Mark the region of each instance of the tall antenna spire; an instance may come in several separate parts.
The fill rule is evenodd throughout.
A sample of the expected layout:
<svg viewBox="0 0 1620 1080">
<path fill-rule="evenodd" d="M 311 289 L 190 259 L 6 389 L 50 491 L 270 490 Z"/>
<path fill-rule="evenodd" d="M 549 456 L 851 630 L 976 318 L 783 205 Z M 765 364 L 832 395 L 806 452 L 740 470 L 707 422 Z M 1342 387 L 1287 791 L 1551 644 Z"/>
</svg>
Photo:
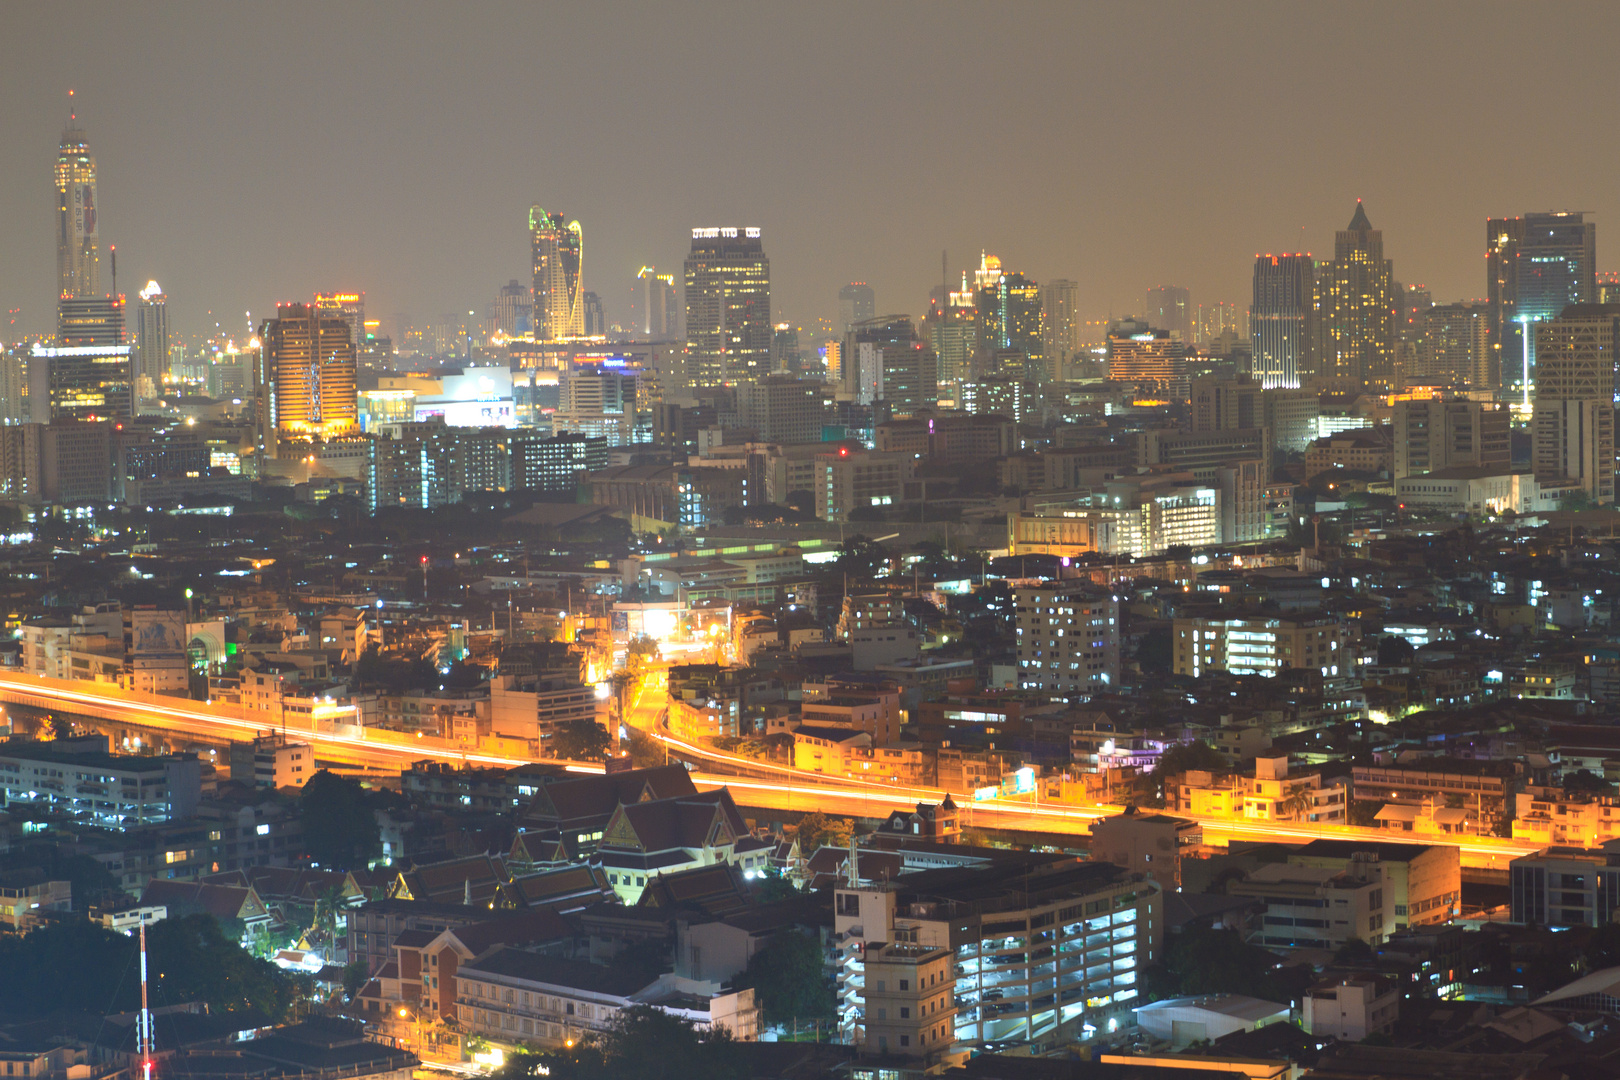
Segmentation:
<svg viewBox="0 0 1620 1080">
<path fill-rule="evenodd" d="M 70 100 L 70 122 L 76 122 L 76 111 L 73 100 L 75 93 L 73 89 L 69 89 L 68 93 Z"/>
<path fill-rule="evenodd" d="M 138 1025 L 139 1053 L 141 1060 L 144 1080 L 151 1080 L 152 1072 L 152 1019 L 148 1004 L 148 990 L 146 936 L 146 921 L 143 913 L 140 919 L 139 930 L 140 940 L 140 965 L 141 1009 Z"/>
</svg>

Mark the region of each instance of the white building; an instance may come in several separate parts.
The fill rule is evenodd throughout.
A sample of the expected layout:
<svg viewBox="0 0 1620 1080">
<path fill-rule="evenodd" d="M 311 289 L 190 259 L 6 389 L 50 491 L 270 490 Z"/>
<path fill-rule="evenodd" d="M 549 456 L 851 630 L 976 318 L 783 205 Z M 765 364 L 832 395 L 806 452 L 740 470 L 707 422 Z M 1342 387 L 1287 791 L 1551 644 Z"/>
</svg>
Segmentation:
<svg viewBox="0 0 1620 1080">
<path fill-rule="evenodd" d="M 1373 1034 L 1389 1034 L 1398 1018 L 1400 993 L 1393 981 L 1383 986 L 1375 979 L 1346 977 L 1338 982 L 1314 986 L 1302 997 L 1302 1021 L 1306 1033 L 1314 1037 L 1359 1042 Z"/>
<path fill-rule="evenodd" d="M 1230 1034 L 1250 1031 L 1274 1023 L 1287 1023 L 1290 1018 L 1290 1006 L 1242 995 L 1217 994 L 1204 996 L 1166 999 L 1134 1009 L 1139 1028 L 1147 1034 L 1170 1043 L 1173 1049 L 1183 1048 L 1194 1042 L 1215 1040 Z"/>
</svg>

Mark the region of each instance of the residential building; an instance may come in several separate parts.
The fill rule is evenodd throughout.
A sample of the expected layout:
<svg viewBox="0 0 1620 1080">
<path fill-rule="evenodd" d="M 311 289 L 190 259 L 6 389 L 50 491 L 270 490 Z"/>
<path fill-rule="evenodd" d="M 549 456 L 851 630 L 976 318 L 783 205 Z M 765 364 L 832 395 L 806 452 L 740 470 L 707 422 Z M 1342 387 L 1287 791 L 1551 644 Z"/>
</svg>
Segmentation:
<svg viewBox="0 0 1620 1080">
<path fill-rule="evenodd" d="M 1481 303 L 1463 303 L 1430 306 L 1422 315 L 1423 325 L 1417 368 L 1409 374 L 1408 383 L 1487 389 L 1495 388 L 1497 374 L 1492 362 L 1488 308 Z"/>
<path fill-rule="evenodd" d="M 1091 859 L 1110 862 L 1133 872 L 1152 877 L 1164 892 L 1179 892 L 1181 888 L 1181 853 L 1183 848 L 1202 844 L 1202 828 L 1197 822 L 1164 814 L 1145 814 L 1132 812 L 1098 819 L 1091 824 Z"/>
<path fill-rule="evenodd" d="M 1311 443 L 1305 453 L 1305 473 L 1307 481 L 1322 473 L 1338 470 L 1364 474 L 1372 477 L 1387 476 L 1394 467 L 1393 436 L 1390 427 L 1378 428 L 1358 428 L 1319 438 Z"/>
<path fill-rule="evenodd" d="M 1356 861 L 1350 870 L 1342 870 L 1277 863 L 1261 865 L 1243 880 L 1228 883 L 1228 895 L 1258 899 L 1267 906 L 1260 926 L 1248 936 L 1249 943 L 1271 948 L 1303 948 L 1335 950 L 1354 940 L 1377 946 L 1394 930 L 1390 892 L 1385 885 L 1382 865 L 1375 857 Z"/>
<path fill-rule="evenodd" d="M 1021 688 L 1042 690 L 1057 694 L 1085 694 L 1101 692 L 1119 684 L 1120 665 L 1118 599 L 1111 593 L 1088 584 L 1050 583 L 1014 589 L 1018 644 L 1018 681 Z"/>
<path fill-rule="evenodd" d="M 1620 910 L 1620 857 L 1610 843 L 1592 851 L 1581 847 L 1552 847 L 1512 860 L 1509 865 L 1511 920 L 1516 923 L 1550 927 L 1602 927 L 1613 923 Z"/>
<path fill-rule="evenodd" d="M 1219 775 L 1199 770 L 1188 770 L 1176 784 L 1166 784 L 1166 795 L 1172 801 L 1171 810 L 1197 817 L 1214 817 L 1234 820 L 1340 822 L 1347 820 L 1349 790 L 1343 783 L 1325 784 L 1319 772 L 1291 773 L 1286 757 L 1256 757 L 1254 776 L 1234 774 Z"/>
<path fill-rule="evenodd" d="M 1401 991 L 1395 981 L 1387 978 L 1346 976 L 1337 980 L 1321 983 L 1307 990 L 1301 1000 L 1302 1025 L 1307 1035 L 1320 1039 L 1336 1039 L 1342 1042 L 1359 1042 L 1371 1035 L 1389 1036 L 1398 1020 Z"/>
<path fill-rule="evenodd" d="M 1461 875 L 1459 848 L 1453 843 L 1420 844 L 1354 840 L 1320 839 L 1288 850 L 1287 861 L 1295 865 L 1349 871 L 1358 858 L 1376 857 L 1382 866 L 1385 885 L 1389 891 L 1390 914 L 1395 931 L 1444 925 L 1460 915 Z"/>
<path fill-rule="evenodd" d="M 1223 670 L 1236 674 L 1277 675 L 1288 669 L 1313 668 L 1326 678 L 1349 674 L 1352 660 L 1343 649 L 1346 639 L 1345 624 L 1329 616 L 1272 617 L 1255 615 L 1178 617 L 1173 623 L 1174 673 L 1196 677 L 1206 672 Z"/>
<path fill-rule="evenodd" d="M 1513 838 L 1536 841 L 1548 847 L 1571 847 L 1596 849 L 1620 837 L 1620 800 L 1613 796 L 1566 792 L 1560 788 L 1536 786 L 1514 793 Z"/>
<path fill-rule="evenodd" d="M 857 1000 L 864 1020 L 864 1047 L 870 1052 L 920 1058 L 937 1057 L 948 1051 L 955 1038 L 957 1008 L 953 992 L 958 982 L 954 973 L 955 951 L 948 947 L 894 942 L 874 944 L 864 952 L 864 977 Z"/>
<path fill-rule="evenodd" d="M 739 426 L 752 429 L 760 441 L 793 444 L 816 443 L 821 441 L 827 411 L 821 381 L 782 373 L 774 373 L 759 379 L 741 383 L 736 387 L 737 421 Z"/>
<path fill-rule="evenodd" d="M 1614 401 L 1617 385 L 1614 349 L 1620 342 L 1620 305 L 1575 304 L 1535 328 L 1536 362 L 1532 435 L 1532 462 L 1538 481 L 1545 483 L 1562 477 L 1573 483 L 1592 505 L 1612 505 L 1615 497 Z"/>
</svg>

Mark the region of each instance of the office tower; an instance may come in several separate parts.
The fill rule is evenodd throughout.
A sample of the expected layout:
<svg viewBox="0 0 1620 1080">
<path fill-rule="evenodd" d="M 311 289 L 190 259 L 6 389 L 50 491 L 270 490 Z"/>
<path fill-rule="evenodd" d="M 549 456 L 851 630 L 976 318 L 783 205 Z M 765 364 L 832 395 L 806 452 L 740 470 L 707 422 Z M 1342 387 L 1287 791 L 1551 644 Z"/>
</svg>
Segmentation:
<svg viewBox="0 0 1620 1080">
<path fill-rule="evenodd" d="M 1155 328 L 1167 330 L 1189 345 L 1193 343 L 1192 312 L 1188 289 L 1169 285 L 1149 289 L 1146 299 L 1146 321 Z"/>
<path fill-rule="evenodd" d="M 1186 365 L 1187 343 L 1172 337 L 1169 331 L 1152 327 L 1141 321 L 1126 319 L 1109 329 L 1107 342 L 1109 380 L 1135 383 L 1141 392 L 1177 401 L 1187 401 L 1189 389 Z"/>
<path fill-rule="evenodd" d="M 1431 306 L 1423 312 L 1417 380 L 1429 385 L 1435 385 L 1486 389 L 1494 387 L 1489 334 L 1489 314 L 1487 305 L 1475 302 Z"/>
<path fill-rule="evenodd" d="M 1529 405 L 1534 387 L 1538 330 L 1525 327 L 1557 317 L 1568 304 L 1593 302 L 1596 298 L 1595 247 L 1595 223 L 1585 221 L 1582 212 L 1530 213 L 1518 218 L 1488 219 L 1486 229 L 1487 299 L 1494 385 L 1512 388 L 1524 407 Z"/>
<path fill-rule="evenodd" d="M 689 376 L 694 387 L 718 386 L 753 379 L 769 372 L 773 325 L 770 315 L 770 269 L 758 227 L 708 227 L 692 229 L 692 247 L 685 261 L 685 317 Z"/>
<path fill-rule="evenodd" d="M 858 323 L 845 338 L 843 349 L 843 389 L 863 405 L 884 402 L 894 414 L 908 415 L 921 409 L 934 407 L 938 401 L 938 363 L 932 348 L 917 335 L 908 316 L 889 315 Z"/>
<path fill-rule="evenodd" d="M 1018 630 L 1018 679 L 1020 688 L 1057 693 L 1103 693 L 1119 682 L 1119 645 L 1118 602 L 1109 591 L 1088 584 L 1056 583 L 1015 589 Z"/>
<path fill-rule="evenodd" d="M 526 287 L 513 279 L 499 290 L 492 309 L 492 320 L 495 333 L 509 339 L 524 337 L 532 332 L 533 293 L 531 287 Z"/>
<path fill-rule="evenodd" d="M 1364 389 L 1389 389 L 1394 376 L 1397 353 L 1397 306 L 1392 261 L 1384 258 L 1381 230 L 1373 229 L 1359 200 L 1349 227 L 1336 233 L 1335 258 L 1317 268 L 1317 286 L 1320 347 L 1317 375 L 1335 388 L 1354 393 Z"/>
<path fill-rule="evenodd" d="M 136 335 L 133 370 L 137 401 L 153 399 L 163 392 L 169 344 L 166 297 L 155 280 L 149 282 L 139 293 L 136 308 Z"/>
<path fill-rule="evenodd" d="M 1033 381 L 1048 381 L 1053 375 L 1047 370 L 1043 339 L 1041 290 L 1038 285 L 1019 272 L 1007 273 L 1000 270 L 1000 261 L 988 256 L 983 260 L 975 280 L 987 283 L 976 290 L 976 304 L 979 320 L 979 348 L 982 353 L 993 354 L 999 350 L 1016 350 L 1024 356 L 1023 375 Z"/>
<path fill-rule="evenodd" d="M 97 213 L 96 161 L 88 146 L 85 132 L 75 125 L 75 115 L 62 135 L 55 170 L 57 213 L 57 293 L 59 297 L 86 297 L 100 294 Z"/>
<path fill-rule="evenodd" d="M 583 334 L 588 337 L 599 337 L 607 335 L 605 313 L 600 297 L 595 292 L 587 291 L 583 293 L 582 305 L 583 315 Z"/>
<path fill-rule="evenodd" d="M 123 302 L 114 296 L 63 297 L 58 304 L 58 327 L 55 347 L 33 346 L 28 375 L 31 394 L 48 401 L 48 414 L 37 402 L 33 407 L 35 421 L 67 419 L 109 419 L 133 414 L 131 357 L 125 329 Z"/>
<path fill-rule="evenodd" d="M 673 274 L 659 273 L 651 266 L 643 266 L 638 272 L 632 287 L 632 333 L 652 341 L 675 340 L 680 336 L 680 306 L 677 300 Z"/>
<path fill-rule="evenodd" d="M 1267 388 L 1298 388 L 1303 378 L 1315 373 L 1316 313 L 1314 301 L 1315 263 L 1308 254 L 1256 255 L 1253 276 L 1253 301 L 1250 312 L 1250 325 L 1253 375 Z"/>
<path fill-rule="evenodd" d="M 1394 480 L 1456 468 L 1477 468 L 1510 472 L 1510 411 L 1504 403 L 1438 398 L 1396 401 L 1394 409 Z"/>
<path fill-rule="evenodd" d="M 1567 306 L 1559 316 L 1539 323 L 1535 335 L 1535 387 L 1532 426 L 1532 463 L 1537 480 L 1545 487 L 1563 480 L 1579 490 L 1596 506 L 1614 502 L 1614 408 L 1616 384 L 1615 346 L 1620 343 L 1620 306 L 1581 304 Z"/>
<path fill-rule="evenodd" d="M 1047 283 L 1042 292 L 1042 313 L 1043 351 L 1048 364 L 1058 382 L 1064 378 L 1070 358 L 1077 351 L 1079 344 L 1078 287 L 1076 282 L 1064 279 L 1056 279 Z"/>
<path fill-rule="evenodd" d="M 1191 390 L 1192 432 L 1205 432 L 1263 427 L 1262 385 L 1248 377 L 1225 378 L 1206 374 L 1192 381 Z"/>
<path fill-rule="evenodd" d="M 286 304 L 277 306 L 277 317 L 263 321 L 259 331 L 269 430 L 279 439 L 323 439 L 350 433 L 357 427 L 356 354 L 346 321 L 303 304 Z"/>
<path fill-rule="evenodd" d="M 790 443 L 821 443 L 827 411 L 822 383 L 812 379 L 802 379 L 787 373 L 777 373 L 752 382 L 740 383 L 736 389 L 737 422 L 741 427 L 753 430 L 761 442 Z"/>
<path fill-rule="evenodd" d="M 333 317 L 341 319 L 349 328 L 350 340 L 357 352 L 364 346 L 365 338 L 364 292 L 346 292 L 342 293 L 314 293 L 314 306 L 320 317 Z"/>
<path fill-rule="evenodd" d="M 529 213 L 533 274 L 532 307 L 536 341 L 555 341 L 582 336 L 584 332 L 583 299 L 581 291 L 582 244 L 581 227 L 579 221 L 565 222 L 564 215 L 546 212 L 541 206 L 532 206 Z"/>
<path fill-rule="evenodd" d="M 773 329 L 771 369 L 775 372 L 797 372 L 800 367 L 800 349 L 797 331 L 790 323 L 779 323 Z"/>
<path fill-rule="evenodd" d="M 847 334 L 858 323 L 867 321 L 875 317 L 875 292 L 871 286 L 863 282 L 852 282 L 840 289 L 838 298 L 839 308 L 840 332 Z"/>
</svg>

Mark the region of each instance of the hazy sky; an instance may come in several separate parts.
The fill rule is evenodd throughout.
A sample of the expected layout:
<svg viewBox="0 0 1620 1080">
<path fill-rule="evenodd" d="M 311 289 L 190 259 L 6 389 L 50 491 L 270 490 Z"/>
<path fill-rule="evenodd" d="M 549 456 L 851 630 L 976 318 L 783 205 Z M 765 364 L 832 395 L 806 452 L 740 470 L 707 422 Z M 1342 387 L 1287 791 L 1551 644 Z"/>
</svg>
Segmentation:
<svg viewBox="0 0 1620 1080">
<path fill-rule="evenodd" d="M 168 292 L 174 328 L 192 334 L 218 318 L 229 326 L 320 289 L 364 289 L 372 317 L 406 313 L 420 325 L 447 311 L 484 310 L 500 285 L 527 272 L 526 208 L 535 202 L 583 222 L 586 287 L 602 295 L 610 320 L 627 318 L 628 280 L 644 262 L 677 271 L 694 225 L 760 225 L 771 261 L 774 308 L 800 325 L 835 314 L 838 287 L 857 278 L 875 286 L 880 311 L 922 312 L 947 248 L 954 277 L 985 248 L 1036 279 L 1075 278 L 1088 316 L 1135 312 L 1152 284 L 1186 284 L 1195 303 L 1247 302 L 1253 254 L 1274 250 L 1328 251 L 1361 196 L 1402 281 L 1428 283 L 1439 302 L 1483 294 L 1483 218 L 1535 209 L 1588 209 L 1599 223 L 1599 269 L 1620 267 L 1620 186 L 1619 4 L 1363 3 L 609 3 L 8 3 L 0 5 L 0 311 L 18 308 L 24 333 L 54 328 L 53 164 L 71 87 L 100 168 L 101 242 L 117 244 L 124 293 L 155 277 Z"/>
</svg>

